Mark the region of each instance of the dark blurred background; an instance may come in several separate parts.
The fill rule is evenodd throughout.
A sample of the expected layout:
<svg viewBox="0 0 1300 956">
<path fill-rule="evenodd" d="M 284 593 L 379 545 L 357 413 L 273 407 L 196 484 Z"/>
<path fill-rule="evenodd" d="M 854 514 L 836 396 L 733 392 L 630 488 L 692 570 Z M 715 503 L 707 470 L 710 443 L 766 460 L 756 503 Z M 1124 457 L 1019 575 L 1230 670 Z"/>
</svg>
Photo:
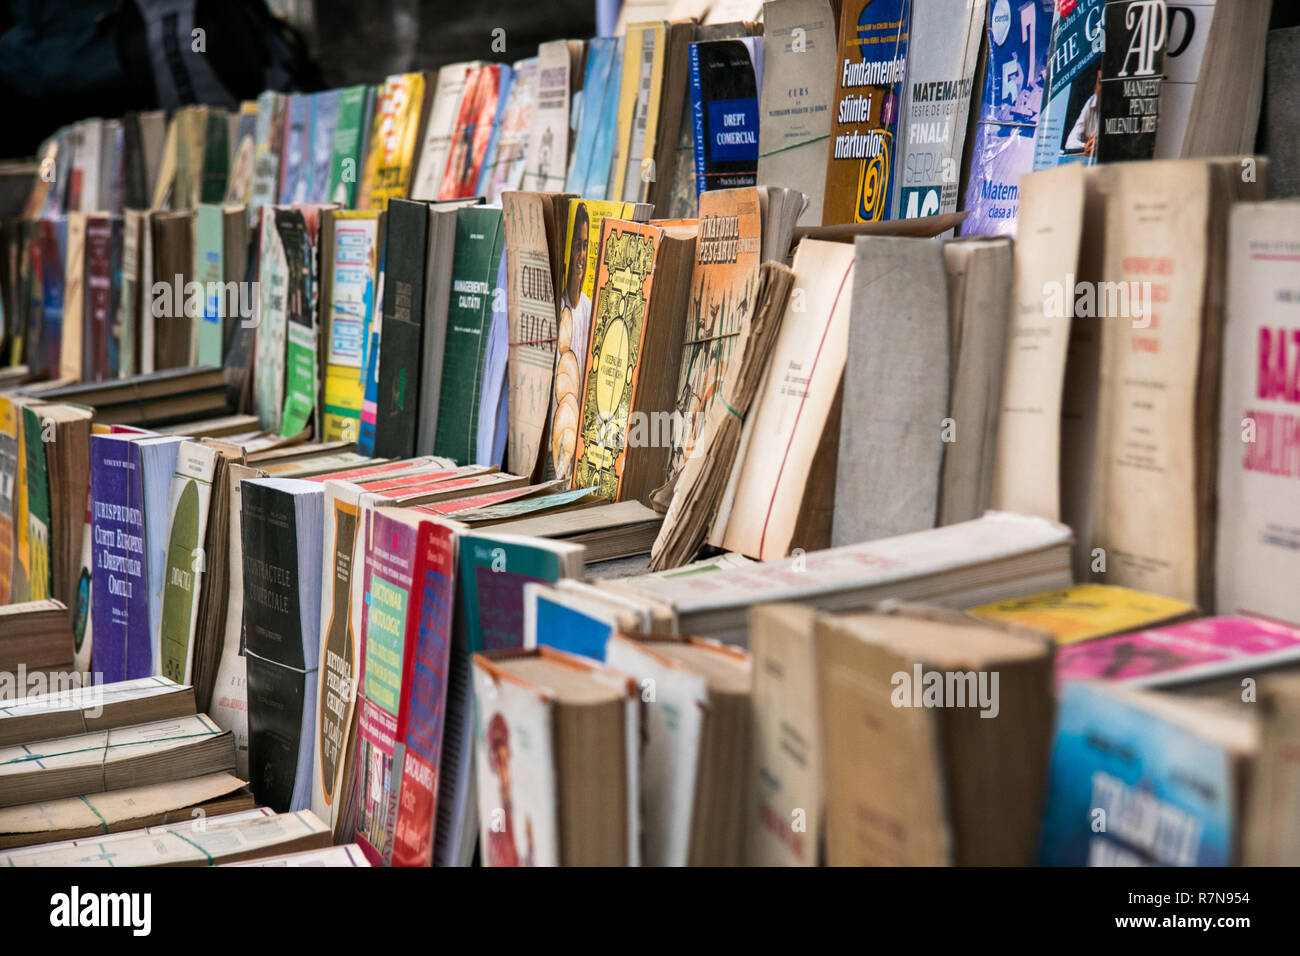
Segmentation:
<svg viewBox="0 0 1300 956">
<path fill-rule="evenodd" d="M 43 140 L 61 126 L 87 117 L 117 117 L 128 111 L 159 107 L 150 59 L 165 45 L 156 40 L 169 31 L 180 40 L 170 52 L 190 56 L 190 27 L 202 29 L 205 58 L 235 100 L 254 98 L 267 84 L 268 68 L 285 79 L 274 87 L 308 91 L 378 81 L 390 73 L 429 69 L 467 58 L 511 62 L 533 55 L 539 42 L 560 38 L 588 38 L 596 33 L 596 0 L 461 0 L 274 0 L 200 0 L 162 4 L 141 0 L 0 0 L 0 158 L 32 157 Z M 494 29 L 504 29 L 504 50 L 493 50 Z M 176 20 L 167 20 L 163 7 L 182 8 Z"/>
</svg>

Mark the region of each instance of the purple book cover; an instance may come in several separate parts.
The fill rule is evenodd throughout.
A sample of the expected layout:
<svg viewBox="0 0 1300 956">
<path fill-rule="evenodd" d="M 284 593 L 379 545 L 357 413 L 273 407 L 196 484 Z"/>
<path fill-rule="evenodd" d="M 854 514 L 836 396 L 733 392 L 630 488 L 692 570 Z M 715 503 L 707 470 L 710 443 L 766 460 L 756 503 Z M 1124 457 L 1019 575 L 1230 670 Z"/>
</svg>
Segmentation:
<svg viewBox="0 0 1300 956">
<path fill-rule="evenodd" d="M 1057 684 L 1086 679 L 1115 680 L 1139 686 L 1157 686 L 1187 682 L 1274 666 L 1300 659 L 1300 630 L 1266 619 L 1227 616 L 1202 619 L 1166 627 L 1064 646 L 1057 651 L 1055 669 Z"/>
<path fill-rule="evenodd" d="M 152 648 L 149 630 L 148 588 L 145 565 L 145 540 L 139 448 L 132 442 L 115 436 L 91 435 L 92 622 L 95 639 L 92 650 L 92 670 L 107 683 L 152 675 Z"/>
</svg>

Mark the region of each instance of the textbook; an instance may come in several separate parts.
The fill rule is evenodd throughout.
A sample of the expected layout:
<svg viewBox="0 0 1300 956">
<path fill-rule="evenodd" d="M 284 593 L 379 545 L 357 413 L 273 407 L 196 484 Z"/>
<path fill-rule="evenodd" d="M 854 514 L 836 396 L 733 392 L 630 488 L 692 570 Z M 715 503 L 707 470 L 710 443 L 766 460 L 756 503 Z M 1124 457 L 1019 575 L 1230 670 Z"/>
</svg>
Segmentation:
<svg viewBox="0 0 1300 956">
<path fill-rule="evenodd" d="M 1074 161 L 1096 162 L 1101 129 L 1102 53 L 1106 45 L 1104 0 L 1079 0 L 1068 5 L 1058 4 L 1047 55 L 1048 70 L 1043 102 L 1035 133 L 1034 169 L 1038 170 Z"/>
<path fill-rule="evenodd" d="M 147 677 L 134 680 L 107 684 L 90 684 L 13 700 L 0 706 L 0 746 L 81 734 L 118 727 L 196 714 L 192 688 L 176 684 L 162 677 Z"/>
<path fill-rule="evenodd" d="M 171 481 L 168 510 L 168 525 L 164 583 L 160 607 L 160 671 L 163 676 L 182 684 L 193 683 L 196 626 L 199 608 L 200 582 L 206 570 L 206 533 L 218 456 L 217 451 L 209 446 L 187 441 L 181 443 L 177 450 L 176 469 Z"/>
<path fill-rule="evenodd" d="M 743 38 L 695 42 L 690 47 L 691 107 L 694 125 L 695 170 L 697 195 L 713 189 L 725 189 L 756 185 L 759 153 L 759 94 L 762 87 L 763 40 L 760 36 Z"/>
<path fill-rule="evenodd" d="M 322 241 L 329 244 L 321 246 L 323 288 L 321 298 L 323 327 L 320 333 L 325 337 L 323 395 L 321 434 L 326 441 L 353 440 L 358 436 L 363 393 L 362 362 L 365 335 L 373 321 L 377 309 L 376 292 L 381 241 L 379 213 L 338 210 L 330 214 L 331 228 L 322 229 Z M 323 261 L 328 258 L 328 270 Z"/>
<path fill-rule="evenodd" d="M 911 41 L 912 0 L 845 0 L 840 13 L 836 85 L 834 93 L 822 223 L 826 225 L 878 221 L 890 218 L 899 148 L 898 127 Z"/>
</svg>

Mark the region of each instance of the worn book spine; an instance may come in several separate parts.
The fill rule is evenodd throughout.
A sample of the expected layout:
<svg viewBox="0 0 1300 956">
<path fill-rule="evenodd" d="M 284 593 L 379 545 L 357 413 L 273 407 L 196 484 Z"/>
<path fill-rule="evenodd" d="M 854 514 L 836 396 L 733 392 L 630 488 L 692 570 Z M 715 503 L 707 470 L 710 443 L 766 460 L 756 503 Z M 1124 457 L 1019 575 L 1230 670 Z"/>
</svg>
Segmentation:
<svg viewBox="0 0 1300 956">
<path fill-rule="evenodd" d="M 415 454 L 417 419 L 420 412 L 421 353 L 424 322 L 426 256 L 430 218 L 428 207 L 422 202 L 392 200 L 388 205 L 383 315 L 384 319 L 380 345 L 378 394 L 381 398 L 376 410 L 374 455 L 385 458 L 408 458 Z"/>
<path fill-rule="evenodd" d="M 645 363 L 642 353 L 655 263 L 663 233 L 659 228 L 607 219 L 602 224 L 601 247 L 592 316 L 591 340 L 575 449 L 574 488 L 594 487 L 606 501 L 617 501 L 626 467 L 626 441 L 638 382 Z"/>
<path fill-rule="evenodd" d="M 880 221 L 890 218 L 894 179 L 900 151 L 897 134 L 910 45 L 911 0 L 846 0 L 840 14 L 836 79 L 822 221 L 824 225 Z"/>
<path fill-rule="evenodd" d="M 277 200 L 280 180 L 283 143 L 284 115 L 287 99 L 283 94 L 267 91 L 258 96 L 258 110 L 252 191 L 248 211 L 250 225 L 258 222 L 257 217 L 262 206 L 273 203 Z"/>
<path fill-rule="evenodd" d="M 285 258 L 284 403 L 280 418 L 280 434 L 284 437 L 293 437 L 309 427 L 315 409 L 317 389 L 316 270 L 316 252 L 313 236 L 314 230 L 300 209 L 275 209 L 275 223 Z"/>
<path fill-rule="evenodd" d="M 86 220 L 85 259 L 85 335 L 83 341 L 83 367 L 87 380 L 102 381 L 111 377 L 112 367 L 110 360 L 110 322 L 113 312 L 113 243 L 114 233 L 112 220 L 105 216 L 91 216 Z"/>
<path fill-rule="evenodd" d="M 926 238 L 858 237 L 857 243 L 837 470 L 832 545 L 839 546 L 933 528 L 937 517 L 949 390 L 949 333 L 946 279 L 942 246 Z"/>
</svg>

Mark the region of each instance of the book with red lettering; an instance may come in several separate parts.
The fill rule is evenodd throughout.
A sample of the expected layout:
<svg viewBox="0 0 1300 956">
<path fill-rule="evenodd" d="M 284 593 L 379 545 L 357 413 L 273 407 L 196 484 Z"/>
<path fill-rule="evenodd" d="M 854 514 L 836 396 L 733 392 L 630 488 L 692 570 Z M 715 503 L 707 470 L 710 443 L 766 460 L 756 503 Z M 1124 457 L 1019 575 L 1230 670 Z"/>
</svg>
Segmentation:
<svg viewBox="0 0 1300 956">
<path fill-rule="evenodd" d="M 382 507 L 374 512 L 373 534 L 365 552 L 365 601 L 361 630 L 356 812 L 356 840 L 371 863 L 400 866 L 426 866 L 431 864 L 451 646 L 455 551 L 455 526 L 409 510 Z"/>
<path fill-rule="evenodd" d="M 1166 627 L 1079 643 L 1058 648 L 1055 665 L 1057 684 L 1086 679 L 1119 681 L 1133 686 L 1162 687 L 1240 674 L 1252 677 L 1264 669 L 1300 661 L 1300 629 L 1260 618 L 1222 616 L 1206 618 Z"/>
</svg>

